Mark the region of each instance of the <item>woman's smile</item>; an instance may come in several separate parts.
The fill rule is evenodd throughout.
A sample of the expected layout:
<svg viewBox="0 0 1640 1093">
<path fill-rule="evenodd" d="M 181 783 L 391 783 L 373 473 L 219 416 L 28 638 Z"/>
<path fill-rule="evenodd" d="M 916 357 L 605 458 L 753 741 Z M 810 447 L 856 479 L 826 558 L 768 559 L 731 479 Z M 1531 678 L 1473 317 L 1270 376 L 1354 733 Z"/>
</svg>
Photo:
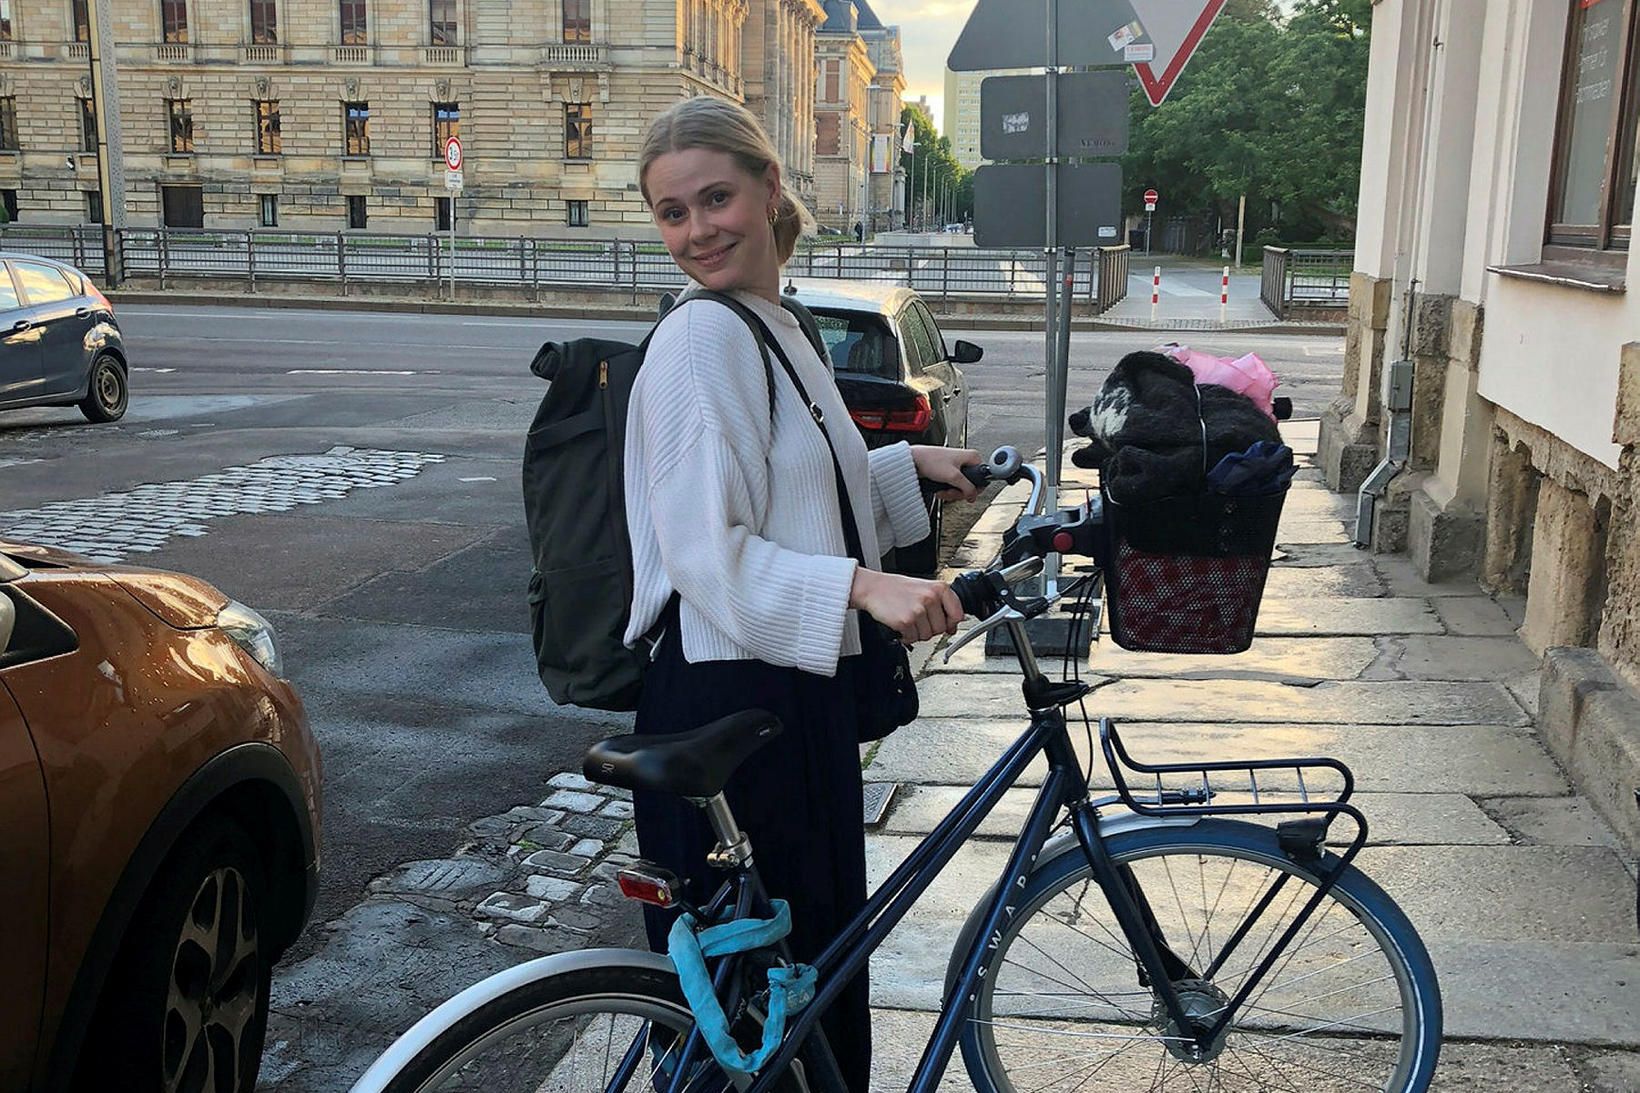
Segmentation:
<svg viewBox="0 0 1640 1093">
<path fill-rule="evenodd" d="M 706 269 L 715 269 L 721 266 L 738 243 L 729 243 L 707 251 L 697 252 L 690 260 Z"/>
</svg>

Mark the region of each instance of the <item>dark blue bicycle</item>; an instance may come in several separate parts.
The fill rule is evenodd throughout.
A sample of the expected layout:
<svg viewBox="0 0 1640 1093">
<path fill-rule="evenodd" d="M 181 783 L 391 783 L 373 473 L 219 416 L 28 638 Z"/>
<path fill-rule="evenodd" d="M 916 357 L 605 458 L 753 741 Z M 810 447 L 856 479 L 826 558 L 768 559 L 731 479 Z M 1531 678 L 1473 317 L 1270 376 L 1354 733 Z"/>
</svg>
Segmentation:
<svg viewBox="0 0 1640 1093">
<path fill-rule="evenodd" d="M 700 964 L 645 952 L 604 949 L 544 957 L 484 980 L 429 1014 L 381 1057 L 354 1091 L 764 1091 L 844 1093 L 818 1018 L 1027 767 L 1044 755 L 1048 771 L 1001 876 L 967 919 L 946 969 L 943 1007 L 907 1091 L 934 1093 L 959 1045 L 972 1087 L 986 1093 L 1094 1090 L 1424 1091 L 1430 1084 L 1441 1040 L 1441 1005 L 1435 973 L 1418 933 L 1391 899 L 1352 864 L 1366 839 L 1367 822 L 1351 803 L 1353 776 L 1341 762 L 1320 758 L 1148 765 L 1132 759 L 1113 721 L 1088 719 L 1074 662 L 1058 681 L 1043 672 L 1022 623 L 1050 605 L 1015 588 L 1041 571 L 1043 554 L 1094 555 L 1101 524 L 1099 502 L 1040 516 L 1038 474 L 1005 448 L 988 465 L 996 478 L 1031 478 L 1033 498 L 997 566 L 954 583 L 967 614 L 983 620 L 963 640 L 1003 627 L 1019 659 L 1030 726 L 876 893 L 812 968 L 794 965 L 779 939 L 784 907 L 765 896 L 751 847 L 720 792 L 737 765 L 780 729 L 755 710 L 658 741 L 623 736 L 592 748 L 585 774 L 609 785 L 677 792 L 705 809 L 719 840 L 710 860 L 725 873 L 722 887 L 702 905 L 690 904 L 667 873 L 640 861 L 621 875 L 621 888 L 632 898 L 688 911 Z M 1095 799 L 1071 729 L 1096 737 L 1115 793 Z M 1063 593 L 1095 627 L 1097 575 L 1087 575 Z"/>
</svg>

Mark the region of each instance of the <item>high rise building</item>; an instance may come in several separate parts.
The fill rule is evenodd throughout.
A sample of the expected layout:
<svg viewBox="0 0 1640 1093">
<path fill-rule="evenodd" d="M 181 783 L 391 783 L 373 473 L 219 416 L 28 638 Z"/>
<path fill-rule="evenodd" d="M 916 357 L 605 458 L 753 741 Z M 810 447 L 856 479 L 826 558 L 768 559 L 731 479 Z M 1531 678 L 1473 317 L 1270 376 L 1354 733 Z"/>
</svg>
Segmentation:
<svg viewBox="0 0 1640 1093">
<path fill-rule="evenodd" d="M 980 85 L 983 79 L 992 76 L 1027 73 L 1029 69 L 1003 69 L 974 72 L 954 72 L 947 69 L 945 73 L 943 115 L 943 134 L 951 141 L 953 156 L 962 167 L 972 169 L 982 162 L 980 151 Z"/>
</svg>

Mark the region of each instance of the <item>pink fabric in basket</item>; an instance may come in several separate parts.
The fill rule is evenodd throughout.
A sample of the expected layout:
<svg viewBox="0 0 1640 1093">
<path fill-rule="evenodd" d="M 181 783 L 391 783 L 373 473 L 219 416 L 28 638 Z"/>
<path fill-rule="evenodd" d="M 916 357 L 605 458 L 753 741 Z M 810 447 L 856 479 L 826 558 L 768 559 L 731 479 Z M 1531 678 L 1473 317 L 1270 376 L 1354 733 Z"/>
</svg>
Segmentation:
<svg viewBox="0 0 1640 1093">
<path fill-rule="evenodd" d="M 1256 354 L 1249 353 L 1234 359 L 1217 357 L 1174 343 L 1161 347 L 1160 351 L 1191 369 L 1198 383 L 1219 385 L 1247 396 L 1274 421 L 1273 394 L 1279 380 Z"/>
</svg>

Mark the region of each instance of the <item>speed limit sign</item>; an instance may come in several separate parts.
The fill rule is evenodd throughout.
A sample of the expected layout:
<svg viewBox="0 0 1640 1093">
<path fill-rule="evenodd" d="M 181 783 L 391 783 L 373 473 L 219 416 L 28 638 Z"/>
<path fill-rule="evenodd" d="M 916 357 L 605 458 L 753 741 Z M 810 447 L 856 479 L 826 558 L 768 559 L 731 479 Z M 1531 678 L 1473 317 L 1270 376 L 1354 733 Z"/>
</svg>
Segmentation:
<svg viewBox="0 0 1640 1093">
<path fill-rule="evenodd" d="M 463 152 L 461 143 L 458 137 L 451 136 L 447 141 L 444 150 L 444 160 L 449 171 L 456 172 L 461 171 L 463 160 Z"/>
</svg>

